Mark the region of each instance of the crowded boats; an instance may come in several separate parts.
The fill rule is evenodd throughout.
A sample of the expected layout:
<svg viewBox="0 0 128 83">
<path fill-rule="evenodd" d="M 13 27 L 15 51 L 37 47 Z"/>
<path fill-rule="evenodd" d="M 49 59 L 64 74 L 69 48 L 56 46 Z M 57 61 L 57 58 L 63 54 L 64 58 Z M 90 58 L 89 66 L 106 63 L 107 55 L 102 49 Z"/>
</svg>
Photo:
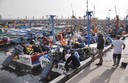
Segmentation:
<svg viewBox="0 0 128 83">
<path fill-rule="evenodd" d="M 4 62 L 2 64 L 2 69 L 9 67 L 13 68 L 14 70 L 18 70 L 30 73 L 33 73 L 34 71 L 33 69 L 40 67 L 43 70 L 40 72 L 41 76 L 41 80 L 47 79 L 51 72 L 56 72 L 60 74 L 64 74 L 64 72 L 78 68 L 80 66 L 81 62 L 91 57 L 92 58 L 96 53 L 97 34 L 100 32 L 103 36 L 105 41 L 105 43 L 104 47 L 106 47 L 112 43 L 116 34 L 123 35 L 127 34 L 127 26 L 122 24 L 120 28 L 119 27 L 119 24 L 118 26 L 119 30 L 116 27 L 112 28 L 105 28 L 109 26 L 107 26 L 96 23 L 96 18 L 94 18 L 94 22 L 92 27 L 91 25 L 90 33 L 88 37 L 88 29 L 89 28 L 84 25 L 73 25 L 69 24 L 61 25 L 52 26 L 52 23 L 48 25 L 47 24 L 41 24 L 44 23 L 40 21 L 39 22 L 37 26 L 35 23 L 37 22 L 32 23 L 28 21 L 24 21 L 20 23 L 18 20 L 17 24 L 15 21 L 8 24 L 8 27 L 3 24 L 2 23 L 3 27 L 1 27 L 1 37 L 3 37 L 4 38 L 0 38 L 0 45 L 5 45 L 5 44 L 9 45 L 13 45 L 13 49 L 7 52 L 6 55 L 7 55 Z M 68 65 L 67 61 L 69 57 L 73 58 L 75 57 L 76 62 L 78 59 L 78 63 L 76 67 L 72 68 L 68 68 L 67 63 Z M 5 38 L 2 34 L 7 35 L 5 36 L 9 38 Z M 70 56 L 73 55 L 75 56 Z"/>
</svg>

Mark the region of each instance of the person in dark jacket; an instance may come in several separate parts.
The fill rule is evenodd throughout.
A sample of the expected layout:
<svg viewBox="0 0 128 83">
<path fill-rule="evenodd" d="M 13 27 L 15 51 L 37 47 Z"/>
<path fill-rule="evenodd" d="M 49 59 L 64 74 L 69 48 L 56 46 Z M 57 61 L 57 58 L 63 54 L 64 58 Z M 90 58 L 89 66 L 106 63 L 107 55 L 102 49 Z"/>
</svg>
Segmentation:
<svg viewBox="0 0 128 83">
<path fill-rule="evenodd" d="M 103 61 L 103 57 L 102 59 L 104 46 L 104 41 L 103 34 L 102 33 L 98 33 L 97 36 L 98 36 L 97 45 L 97 50 L 98 56 L 97 54 L 96 59 L 99 58 L 99 63 L 95 64 L 98 65 L 102 65 Z"/>
</svg>

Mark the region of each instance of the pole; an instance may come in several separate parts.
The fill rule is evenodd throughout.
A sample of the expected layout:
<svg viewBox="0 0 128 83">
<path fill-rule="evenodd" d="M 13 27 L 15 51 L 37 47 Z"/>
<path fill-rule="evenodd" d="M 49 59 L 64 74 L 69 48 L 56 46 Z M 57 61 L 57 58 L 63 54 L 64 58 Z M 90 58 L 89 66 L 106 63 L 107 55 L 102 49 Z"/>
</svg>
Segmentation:
<svg viewBox="0 0 128 83">
<path fill-rule="evenodd" d="M 88 13 L 88 0 L 86 0 L 87 10 Z"/>
<path fill-rule="evenodd" d="M 110 15 L 111 9 L 109 9 L 109 13 L 108 20 L 108 28 L 110 28 L 111 20 L 111 16 Z"/>
<path fill-rule="evenodd" d="M 88 11 L 88 0 L 86 1 L 87 5 L 87 9 L 86 13 L 87 17 L 87 24 L 88 36 L 88 48 L 90 45 L 91 38 L 90 35 L 91 23 L 91 15 L 92 11 Z"/>
<path fill-rule="evenodd" d="M 90 46 L 91 36 L 90 37 L 91 25 L 91 15 L 92 11 L 88 11 L 87 14 L 87 18 L 88 18 L 87 22 L 88 20 L 87 25 L 88 29 L 87 27 L 88 33 L 88 48 Z"/>
<path fill-rule="evenodd" d="M 56 39 L 54 31 L 54 18 L 55 16 L 54 15 L 50 15 L 51 22 L 52 26 L 52 30 L 53 40 L 54 44 L 56 41 Z"/>
<path fill-rule="evenodd" d="M 128 24 L 128 8 L 127 10 L 126 21 L 126 27 Z"/>
<path fill-rule="evenodd" d="M 109 29 L 110 27 L 110 17 L 107 18 L 108 22 L 107 23 Z"/>
<path fill-rule="evenodd" d="M 125 21 L 126 25 L 125 23 L 126 27 L 128 24 L 128 14 L 126 17 L 126 23 Z"/>
</svg>

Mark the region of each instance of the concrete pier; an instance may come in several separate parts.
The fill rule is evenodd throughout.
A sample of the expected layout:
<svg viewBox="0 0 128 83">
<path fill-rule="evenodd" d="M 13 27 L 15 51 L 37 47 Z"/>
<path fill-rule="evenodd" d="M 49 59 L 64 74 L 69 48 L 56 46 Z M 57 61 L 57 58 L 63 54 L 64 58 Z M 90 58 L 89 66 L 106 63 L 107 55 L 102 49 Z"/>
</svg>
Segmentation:
<svg viewBox="0 0 128 83">
<path fill-rule="evenodd" d="M 95 62 L 94 62 L 89 66 L 85 68 L 80 72 L 72 78 L 65 83 L 128 83 L 128 68 L 127 64 L 126 67 L 122 67 L 122 62 L 128 63 L 128 39 L 127 37 L 124 41 L 126 45 L 126 48 L 123 50 L 122 55 L 121 61 L 119 67 L 115 68 L 112 68 L 113 62 L 112 57 L 113 53 L 113 49 L 110 50 L 106 53 L 105 54 L 103 58 L 104 59 L 103 64 L 104 65 L 100 66 L 95 65 L 98 61 L 99 60 L 95 60 Z"/>
</svg>

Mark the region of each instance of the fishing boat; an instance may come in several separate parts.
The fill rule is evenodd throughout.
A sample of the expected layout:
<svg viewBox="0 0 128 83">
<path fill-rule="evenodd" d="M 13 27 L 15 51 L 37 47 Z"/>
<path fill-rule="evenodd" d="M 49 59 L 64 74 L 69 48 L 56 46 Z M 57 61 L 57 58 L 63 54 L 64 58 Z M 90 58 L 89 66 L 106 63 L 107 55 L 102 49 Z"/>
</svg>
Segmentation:
<svg viewBox="0 0 128 83">
<path fill-rule="evenodd" d="M 29 39 L 34 38 L 34 36 L 33 32 L 28 29 L 29 30 L 21 29 L 8 29 L 6 33 L 7 36 L 11 39 L 11 43 L 15 44 L 19 44 L 23 42 L 23 41 L 26 42 L 28 41 L 26 40 L 31 40 Z"/>
<path fill-rule="evenodd" d="M 32 72 L 32 70 L 36 67 L 40 66 L 40 63 L 39 58 L 42 56 L 47 54 L 47 51 L 44 51 L 36 53 L 24 54 L 23 49 L 24 48 L 20 45 L 18 45 L 14 47 L 14 49 L 6 53 L 7 55 L 6 59 L 5 60 L 2 64 L 3 65 L 3 69 L 7 67 L 10 67 L 16 70 L 20 69 L 22 71 L 23 70 L 27 70 L 31 72 Z M 30 47 L 27 48 L 30 49 Z"/>
<path fill-rule="evenodd" d="M 9 37 L 3 32 L 2 27 L 0 30 L 0 46 L 6 44 L 10 44 L 10 40 L 11 41 Z"/>
</svg>

